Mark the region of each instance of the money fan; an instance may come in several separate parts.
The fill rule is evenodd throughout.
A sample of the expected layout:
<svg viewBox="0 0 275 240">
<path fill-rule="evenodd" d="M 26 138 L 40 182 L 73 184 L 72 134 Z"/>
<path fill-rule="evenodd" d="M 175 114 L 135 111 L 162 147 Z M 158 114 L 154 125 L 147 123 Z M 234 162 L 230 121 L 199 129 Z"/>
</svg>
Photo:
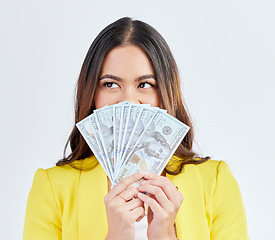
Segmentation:
<svg viewBox="0 0 275 240">
<path fill-rule="evenodd" d="M 76 124 L 76 125 L 90 148 L 106 173 L 113 185 L 117 184 L 122 179 L 134 173 L 142 170 L 160 174 L 163 170 L 168 162 L 188 131 L 189 127 L 177 119 L 168 114 L 165 110 L 156 107 L 152 107 L 148 104 L 132 104 L 128 102 L 124 102 L 109 106 L 105 106 L 94 111 L 95 112 Z"/>
</svg>

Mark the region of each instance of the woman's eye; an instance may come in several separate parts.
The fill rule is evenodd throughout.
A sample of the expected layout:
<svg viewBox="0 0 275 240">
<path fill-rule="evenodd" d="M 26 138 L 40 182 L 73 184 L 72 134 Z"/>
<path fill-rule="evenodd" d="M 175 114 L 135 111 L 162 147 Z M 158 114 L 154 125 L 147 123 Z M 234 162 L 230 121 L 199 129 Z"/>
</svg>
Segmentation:
<svg viewBox="0 0 275 240">
<path fill-rule="evenodd" d="M 108 88 L 118 88 L 119 87 L 116 83 L 112 82 L 107 82 L 103 84 L 105 85 L 103 86 L 106 86 Z"/>
<path fill-rule="evenodd" d="M 152 86 L 154 85 L 147 82 L 143 82 L 145 83 L 140 83 L 138 87 L 141 88 L 149 88 L 154 87 Z"/>
</svg>

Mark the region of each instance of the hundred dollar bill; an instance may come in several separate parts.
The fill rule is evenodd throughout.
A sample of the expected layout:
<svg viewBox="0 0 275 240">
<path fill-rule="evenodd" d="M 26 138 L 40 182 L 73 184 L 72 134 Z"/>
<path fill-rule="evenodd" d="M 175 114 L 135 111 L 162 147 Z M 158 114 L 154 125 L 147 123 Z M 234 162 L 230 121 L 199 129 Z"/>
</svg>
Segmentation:
<svg viewBox="0 0 275 240">
<path fill-rule="evenodd" d="M 120 105 L 116 106 L 113 106 L 113 111 L 114 125 L 114 129 L 113 127 L 114 133 L 114 160 L 115 158 L 114 162 L 117 163 L 117 162 L 118 142 L 119 131 L 121 116 L 122 106 Z M 116 171 L 116 169 L 113 170 Z"/>
<path fill-rule="evenodd" d="M 123 153 L 122 152 L 124 141 L 124 137 L 126 130 L 126 123 L 129 116 L 130 110 L 130 105 L 123 105 L 121 117 L 119 132 L 118 145 L 118 162 L 121 162 L 121 158 Z"/>
<path fill-rule="evenodd" d="M 122 110 L 123 105 L 126 105 L 130 103 L 128 102 L 123 102 L 121 103 L 120 103 L 113 105 L 113 113 L 114 125 L 113 130 L 114 128 L 114 155 L 115 163 L 117 162 L 118 156 L 117 157 L 118 151 L 118 142 L 120 127 L 121 118 Z"/>
<path fill-rule="evenodd" d="M 120 162 L 122 163 L 124 158 L 128 151 L 127 151 L 126 147 L 129 141 L 131 134 L 134 130 L 134 127 L 135 123 L 139 117 L 142 109 L 140 106 L 134 105 L 131 104 L 129 110 L 129 114 L 126 121 L 124 133 L 123 139 L 120 150 L 121 150 L 122 154 L 121 153 L 121 158 Z"/>
<path fill-rule="evenodd" d="M 98 145 L 99 145 L 100 153 L 101 156 L 106 165 L 107 169 L 107 170 L 110 174 L 110 180 L 113 181 L 113 175 L 114 173 L 113 166 L 106 151 L 105 147 L 102 142 L 102 135 L 99 129 L 98 122 L 98 121 L 95 114 L 91 114 L 89 118 L 91 126 L 93 131 Z"/>
<path fill-rule="evenodd" d="M 86 118 L 76 124 L 77 127 L 85 140 L 90 148 L 93 152 L 98 161 L 101 165 L 104 170 L 110 179 L 111 176 L 110 173 L 107 167 L 105 162 L 101 156 L 99 146 L 96 140 L 95 135 L 91 126 L 89 117 L 86 117 Z"/>
<path fill-rule="evenodd" d="M 135 122 L 134 126 L 133 126 L 129 129 L 131 134 L 128 138 L 126 147 L 123 150 L 124 154 L 122 158 L 122 162 L 121 166 L 124 163 L 126 156 L 130 153 L 138 139 L 154 115 L 158 110 L 160 108 L 156 108 L 148 107 L 151 105 L 147 104 L 138 104 L 140 105 L 135 105 L 132 109 L 132 115 Z"/>
<path fill-rule="evenodd" d="M 107 106 L 105 107 L 97 110 L 93 113 L 96 115 L 96 121 L 97 121 L 101 139 L 102 141 L 103 148 L 108 157 L 109 160 L 111 160 L 111 164 L 114 165 L 114 133 L 113 128 L 114 124 L 113 117 L 113 106 Z"/>
<path fill-rule="evenodd" d="M 189 129 L 189 127 L 181 122 L 175 118 L 167 114 L 162 111 L 157 111 L 137 141 L 133 149 L 129 154 L 122 167 L 119 173 L 115 178 L 113 182 L 113 185 L 117 184 L 118 182 L 126 177 L 131 175 L 136 172 L 143 170 L 155 173 L 160 174 L 185 136 Z"/>
<path fill-rule="evenodd" d="M 129 104 L 129 102 L 124 102 L 117 104 L 113 105 L 113 109 L 114 127 L 114 155 L 115 161 L 114 170 L 115 174 L 114 175 L 116 174 L 117 170 L 119 170 L 119 164 L 120 166 L 119 159 L 119 148 L 121 140 L 121 133 L 120 129 L 122 126 L 122 118 L 123 106 Z"/>
</svg>

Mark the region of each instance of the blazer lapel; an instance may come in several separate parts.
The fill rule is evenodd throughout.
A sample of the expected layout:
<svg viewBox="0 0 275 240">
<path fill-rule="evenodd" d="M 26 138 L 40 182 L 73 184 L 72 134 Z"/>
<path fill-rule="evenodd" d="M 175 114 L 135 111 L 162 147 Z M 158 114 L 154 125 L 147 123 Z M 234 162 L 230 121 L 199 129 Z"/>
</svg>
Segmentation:
<svg viewBox="0 0 275 240">
<path fill-rule="evenodd" d="M 90 171 L 81 171 L 78 192 L 78 225 L 79 239 L 105 239 L 107 234 L 108 228 L 107 220 L 104 202 L 104 197 L 108 192 L 107 177 L 104 171 L 100 165 L 99 165 Z M 179 187 L 179 191 L 183 194 L 184 200 L 176 218 L 177 237 L 181 239 L 195 239 L 204 240 L 209 239 L 209 228 L 205 213 L 205 204 L 204 193 L 200 175 L 197 169 L 194 165 L 187 165 L 184 172 L 181 174 L 176 176 L 168 175 L 167 176 L 175 185 Z M 200 237 L 204 235 L 204 239 Z"/>
<path fill-rule="evenodd" d="M 166 176 L 178 187 L 178 189 L 184 197 L 184 199 L 176 218 L 175 222 L 177 231 L 177 237 L 180 239 L 191 239 L 206 240 L 210 239 L 208 224 L 205 214 L 205 204 L 204 193 L 200 175 L 197 169 L 194 165 L 186 165 L 183 173 L 175 176 L 169 175 Z M 201 238 L 202 235 L 205 238 Z"/>
<path fill-rule="evenodd" d="M 105 239 L 107 234 L 107 228 L 108 228 L 106 215 L 104 202 L 104 198 L 108 191 L 107 181 L 107 177 L 104 171 L 99 164 L 95 169 L 88 171 L 81 171 L 79 184 L 78 201 L 78 223 L 79 239 Z"/>
</svg>

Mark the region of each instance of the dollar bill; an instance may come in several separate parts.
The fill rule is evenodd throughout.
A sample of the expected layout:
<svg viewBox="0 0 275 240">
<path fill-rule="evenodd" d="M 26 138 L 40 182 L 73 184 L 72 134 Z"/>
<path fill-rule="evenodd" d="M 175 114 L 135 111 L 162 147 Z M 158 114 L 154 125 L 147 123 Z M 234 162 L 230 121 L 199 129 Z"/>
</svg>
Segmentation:
<svg viewBox="0 0 275 240">
<path fill-rule="evenodd" d="M 110 159 L 109 158 L 107 151 L 102 141 L 103 138 L 101 133 L 99 127 L 98 121 L 95 114 L 93 114 L 88 118 L 90 121 L 90 123 L 95 136 L 96 141 L 99 146 L 100 152 L 100 154 L 103 160 L 104 160 L 106 164 L 107 170 L 110 174 L 110 179 L 111 181 L 115 178 L 113 178 L 114 172 L 113 166 Z"/>
<path fill-rule="evenodd" d="M 143 170 L 160 174 L 190 128 L 175 118 L 169 115 L 166 110 L 156 107 L 152 107 L 148 104 L 132 104 L 128 102 L 123 102 L 110 106 L 105 106 L 94 111 L 95 112 L 78 123 L 76 125 L 85 140 L 111 181 L 113 186 L 126 177 L 138 171 Z"/>
<path fill-rule="evenodd" d="M 117 157 L 118 151 L 118 144 L 119 132 L 121 116 L 122 109 L 122 105 L 118 105 L 113 107 L 114 125 L 114 151 L 113 149 L 114 155 L 114 162 L 116 163 L 114 167 L 114 171 L 116 172 L 116 168 L 118 160 L 118 155 Z"/>
<path fill-rule="evenodd" d="M 181 122 L 175 118 L 167 114 L 162 111 L 157 111 L 154 115 L 134 146 L 133 150 L 129 153 L 127 158 L 124 163 L 119 173 L 115 178 L 113 182 L 114 185 L 126 177 L 131 175 L 136 172 L 143 170 L 155 173 L 160 174 L 181 142 L 188 131 L 189 127 Z"/>
<path fill-rule="evenodd" d="M 126 130 L 126 124 L 127 120 L 129 117 L 130 109 L 130 105 L 123 105 L 121 117 L 119 132 L 118 149 L 118 163 L 119 161 L 120 163 L 123 152 L 122 152 L 124 141 L 125 143 L 124 138 Z"/>
<path fill-rule="evenodd" d="M 90 119 L 88 118 L 86 118 L 76 124 L 77 127 L 85 140 L 90 148 L 93 152 L 98 161 L 99 162 L 109 178 L 111 178 L 110 172 L 109 171 L 104 160 L 101 155 L 98 143 L 97 142 L 92 127 L 90 123 Z"/>
<path fill-rule="evenodd" d="M 142 109 L 140 106 L 134 105 L 130 105 L 129 111 L 129 115 L 127 118 L 124 130 L 124 134 L 122 144 L 120 150 L 122 154 L 121 153 L 121 157 L 120 162 L 122 163 L 125 156 L 128 153 L 127 148 L 126 148 L 129 142 L 131 134 L 134 130 L 134 127 L 136 122 L 140 115 Z"/>
<path fill-rule="evenodd" d="M 114 160 L 114 133 L 113 129 L 114 125 L 113 116 L 113 106 L 106 106 L 100 111 L 96 111 L 94 112 L 96 120 L 100 134 L 103 148 L 108 158 L 111 162 L 111 163 L 113 167 L 115 163 Z"/>
<path fill-rule="evenodd" d="M 115 163 L 114 168 L 114 176 L 119 168 L 120 163 L 119 162 L 119 143 L 121 138 L 120 133 L 121 124 L 123 108 L 124 105 L 128 105 L 130 103 L 126 101 L 124 102 L 113 105 L 113 116 L 114 128 L 113 126 L 114 134 L 114 145 L 113 143 L 114 149 L 113 148 L 114 156 L 114 161 Z"/>
<path fill-rule="evenodd" d="M 158 108 L 154 108 L 150 107 L 146 104 L 142 104 L 138 105 L 135 105 L 133 109 L 133 117 L 135 121 L 135 125 L 128 129 L 131 133 L 130 137 L 128 138 L 126 147 L 123 149 L 124 153 L 121 163 L 120 167 L 124 164 L 126 156 L 130 153 L 138 139 L 145 129 L 154 115 L 158 110 Z"/>
</svg>

